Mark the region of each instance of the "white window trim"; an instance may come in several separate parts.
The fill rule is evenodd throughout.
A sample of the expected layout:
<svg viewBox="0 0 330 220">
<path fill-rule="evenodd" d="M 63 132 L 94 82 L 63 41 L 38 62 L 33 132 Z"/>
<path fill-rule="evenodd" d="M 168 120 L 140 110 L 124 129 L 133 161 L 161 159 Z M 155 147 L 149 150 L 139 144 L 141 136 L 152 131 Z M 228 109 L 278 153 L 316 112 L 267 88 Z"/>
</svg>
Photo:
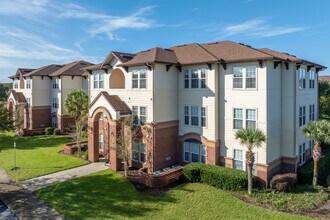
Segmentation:
<svg viewBox="0 0 330 220">
<path fill-rule="evenodd" d="M 187 161 L 185 157 L 185 153 L 186 153 L 185 149 L 185 145 L 186 141 L 188 140 L 184 141 L 183 144 L 183 161 L 188 163 L 192 163 L 192 146 L 189 144 L 189 160 Z M 207 156 L 207 146 L 204 144 L 202 143 L 198 145 L 198 162 L 201 162 L 201 156 L 202 158 L 201 149 L 202 146 L 205 147 L 205 162 L 206 164 Z M 188 142 L 187 143 L 190 143 Z"/>
<path fill-rule="evenodd" d="M 306 89 L 307 85 L 307 81 L 309 80 L 306 80 L 307 75 L 307 71 L 306 68 L 302 67 L 299 67 L 297 71 L 298 75 L 297 73 L 298 77 L 298 89 L 301 90 Z M 301 69 L 305 70 L 305 74 L 304 78 L 300 78 L 300 71 Z M 300 86 L 300 80 L 302 80 L 302 86 Z M 305 87 L 303 87 L 303 83 L 305 79 Z"/>
<path fill-rule="evenodd" d="M 254 91 L 258 90 L 258 65 L 250 64 L 252 65 L 237 66 L 233 66 L 232 68 L 232 90 L 241 90 Z M 249 67 L 255 67 L 255 76 L 256 82 L 255 80 L 256 86 L 255 88 L 246 88 L 246 69 Z M 234 88 L 234 81 L 233 79 L 235 78 L 234 75 L 234 68 L 242 68 L 242 88 Z M 250 76 L 249 78 L 251 78 Z"/>
<path fill-rule="evenodd" d="M 201 128 L 206 129 L 208 128 L 208 108 L 207 106 L 203 106 L 187 105 L 183 105 L 183 125 L 187 127 Z M 191 112 L 191 108 L 194 107 L 198 108 L 198 126 L 196 125 L 192 125 L 192 123 L 191 116 L 192 118 Z M 205 122 L 205 126 L 202 126 L 202 117 L 201 115 L 202 111 L 202 107 L 206 108 L 205 109 L 205 116 L 204 116 L 206 120 Z M 186 124 L 185 121 L 185 116 L 188 116 L 189 118 L 189 124 Z M 188 115 L 185 114 L 185 107 L 188 107 Z"/>
<path fill-rule="evenodd" d="M 240 129 L 235 129 L 234 126 L 234 109 L 242 109 L 242 113 L 243 115 L 242 119 L 243 121 L 243 125 L 242 129 L 246 128 L 246 110 L 255 110 L 256 114 L 256 120 L 255 118 L 256 124 L 256 129 L 258 129 L 258 108 L 249 107 L 243 108 L 245 107 L 235 107 L 233 108 L 232 109 L 232 130 L 235 131 L 239 130 Z"/>
<path fill-rule="evenodd" d="M 144 68 L 140 68 L 142 69 L 132 70 L 131 73 L 131 89 L 134 90 L 147 90 L 148 86 L 148 70 Z M 138 83 L 138 87 L 137 88 L 133 88 L 133 80 L 137 80 Z M 141 80 L 143 79 L 145 79 L 145 86 L 146 84 L 145 88 L 141 88 Z M 145 78 L 143 78 L 141 79 L 141 72 L 142 70 L 145 71 Z M 133 79 L 133 73 L 137 73 L 138 78 L 137 79 Z"/>
<path fill-rule="evenodd" d="M 308 79 L 309 84 L 308 88 L 312 90 L 314 90 L 316 86 L 317 82 L 316 84 L 317 80 L 316 73 L 315 71 L 311 69 L 309 72 L 309 75 L 308 73 L 309 81 Z M 311 73 L 315 74 L 314 75 L 313 77 L 314 77 L 312 81 L 311 79 Z M 313 83 L 313 88 L 311 88 L 311 80 Z"/>
<path fill-rule="evenodd" d="M 145 163 L 147 160 L 147 144 L 142 142 L 141 140 L 136 140 L 132 141 L 132 161 L 134 161 L 140 163 Z M 134 159 L 133 156 L 133 148 L 134 142 L 137 142 L 138 144 L 138 159 Z M 142 144 L 145 145 L 146 150 L 145 157 L 146 161 L 144 162 L 141 161 L 141 146 Z"/>
<path fill-rule="evenodd" d="M 32 84 L 31 86 L 32 82 L 32 81 L 30 77 L 27 77 L 25 80 L 25 85 L 26 83 L 25 88 L 27 89 L 31 89 Z"/>
<path fill-rule="evenodd" d="M 310 104 L 309 107 L 309 121 L 313 121 L 316 120 L 315 108 L 315 104 Z M 313 105 L 313 112 L 311 112 L 311 108 Z M 313 116 L 312 120 L 311 117 L 311 116 Z M 311 114 L 312 113 L 314 114 Z"/>
<path fill-rule="evenodd" d="M 134 118 L 133 121 L 133 125 L 138 126 L 143 126 L 147 123 L 148 115 L 147 117 L 148 113 L 148 109 L 147 106 L 144 106 L 132 105 L 132 108 L 131 108 L 133 112 L 133 107 L 137 107 L 138 109 L 137 115 L 138 119 L 138 123 L 136 124 L 134 124 Z M 146 120 L 145 119 L 145 124 L 142 125 L 141 122 L 141 107 L 145 107 L 145 114 L 144 116 Z M 132 115 L 133 117 L 133 114 Z"/>
<path fill-rule="evenodd" d="M 232 149 L 232 155 L 233 163 L 235 159 L 234 158 L 234 151 L 236 150 L 240 150 L 242 151 L 243 163 L 243 171 L 246 171 L 247 173 L 247 169 L 246 156 L 245 158 L 246 154 L 246 150 L 245 149 L 241 149 L 236 148 Z M 258 162 L 258 152 L 256 151 L 252 151 L 254 155 L 254 164 L 252 165 L 256 165 Z M 233 165 L 233 169 L 235 169 L 234 166 L 234 162 Z M 257 174 L 252 174 L 255 175 Z"/>
<path fill-rule="evenodd" d="M 306 106 L 302 106 L 304 105 L 298 107 L 298 127 L 302 127 L 307 124 L 307 119 L 306 114 L 307 110 Z M 301 116 L 300 115 L 300 108 L 303 108 L 301 109 L 305 108 L 305 113 Z M 305 120 L 304 119 L 305 122 L 300 125 L 300 117 L 302 117 L 304 116 Z"/>
<path fill-rule="evenodd" d="M 299 156 L 298 154 L 299 161 L 299 165 L 301 166 L 306 163 L 307 159 L 306 157 L 306 153 L 308 148 L 306 148 L 306 143 L 301 143 L 298 147 Z M 303 147 L 304 145 L 304 149 L 300 154 L 300 149 L 301 145 Z M 300 159 L 301 155 L 303 157 L 304 154 L 304 161 L 301 162 Z"/>
<path fill-rule="evenodd" d="M 99 72 L 95 72 L 93 73 L 91 79 L 92 77 L 92 89 L 97 90 L 101 90 L 105 89 L 105 72 L 103 72 L 97 71 Z M 100 86 L 100 82 L 103 82 L 103 86 L 101 89 Z M 100 76 L 103 75 L 103 80 L 100 80 Z M 95 82 L 97 82 L 97 88 L 95 88 Z M 95 78 L 96 75 L 96 80 Z"/>
<path fill-rule="evenodd" d="M 208 78 L 209 72 L 208 68 L 204 67 L 197 68 L 197 67 L 195 68 L 186 68 L 181 71 L 185 74 L 183 74 L 183 89 L 187 89 L 185 90 L 191 89 L 195 90 L 199 89 L 203 90 L 207 89 L 208 85 Z M 192 79 L 191 74 L 192 76 L 192 70 L 197 70 L 197 72 L 198 78 L 193 78 L 198 80 L 198 88 L 192 88 Z M 187 70 L 188 72 L 188 88 L 185 87 L 185 83 L 186 79 L 185 76 Z M 205 79 L 205 88 L 203 88 L 201 87 L 202 83 L 202 79 Z M 202 73 L 202 70 L 205 70 L 205 78 L 203 78 L 201 77 Z"/>
</svg>

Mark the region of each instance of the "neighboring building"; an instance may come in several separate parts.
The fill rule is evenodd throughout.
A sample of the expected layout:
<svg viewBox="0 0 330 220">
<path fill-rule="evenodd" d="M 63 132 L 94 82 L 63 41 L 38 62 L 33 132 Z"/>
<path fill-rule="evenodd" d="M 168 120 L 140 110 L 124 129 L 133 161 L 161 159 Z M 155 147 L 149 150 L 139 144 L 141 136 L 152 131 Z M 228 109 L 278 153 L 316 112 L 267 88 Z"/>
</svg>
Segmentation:
<svg viewBox="0 0 330 220">
<path fill-rule="evenodd" d="M 330 76 L 319 76 L 318 79 L 320 81 L 326 81 L 330 83 Z"/>
<path fill-rule="evenodd" d="M 144 162 L 151 162 L 153 171 L 161 170 L 172 165 L 193 162 L 201 162 L 246 170 L 245 155 L 246 147 L 241 145 L 234 137 L 235 130 L 242 128 L 260 128 L 267 136 L 267 142 L 255 151 L 256 164 L 253 171 L 266 185 L 272 176 L 281 172 L 295 172 L 299 166 L 305 163 L 312 145 L 302 134 L 302 126 L 311 120 L 318 119 L 318 96 L 317 73 L 326 67 L 293 56 L 268 49 L 256 49 L 246 45 L 228 41 L 202 44 L 187 44 L 166 49 L 154 48 L 134 54 L 111 52 L 102 63 L 84 69 L 89 72 L 89 93 L 90 99 L 89 122 L 89 160 L 98 162 L 100 155 L 109 157 L 111 169 L 121 169 L 122 165 L 113 148 L 116 144 L 116 135 L 120 127 L 120 119 L 133 116 L 134 123 L 142 127 L 142 135 L 132 142 L 132 166 L 141 167 Z"/>
<path fill-rule="evenodd" d="M 88 84 L 87 77 L 81 75 L 85 73 L 83 69 L 91 65 L 91 63 L 84 61 L 78 61 L 67 64 L 60 69 L 48 75 L 51 77 L 51 92 L 50 96 L 51 108 L 51 127 L 59 128 L 63 131 L 69 128 L 74 121 L 73 117 L 69 116 L 65 110 L 64 106 L 64 102 L 66 97 L 71 91 L 76 90 L 84 90 L 87 92 L 88 88 Z"/>
<path fill-rule="evenodd" d="M 68 125 L 71 119 L 65 120 L 63 116 L 65 112 L 62 109 L 64 100 L 69 91 L 73 89 L 83 89 L 87 90 L 85 79 L 81 75 L 84 71 L 80 69 L 86 67 L 91 63 L 83 61 L 79 61 L 63 65 L 57 65 L 53 64 L 36 69 L 25 69 L 19 68 L 14 76 L 10 77 L 13 81 L 13 88 L 10 93 L 8 99 L 8 107 L 14 111 L 14 118 L 20 125 L 20 129 L 31 130 L 40 130 L 52 126 L 61 128 L 63 130 L 63 124 Z M 52 112 L 55 116 L 57 112 L 61 120 L 59 126 L 55 124 L 52 116 Z M 53 88 L 54 82 L 58 82 L 59 88 L 55 92 Z M 55 93 L 58 102 L 54 106 Z M 59 106 L 59 113 L 53 108 Z"/>
</svg>

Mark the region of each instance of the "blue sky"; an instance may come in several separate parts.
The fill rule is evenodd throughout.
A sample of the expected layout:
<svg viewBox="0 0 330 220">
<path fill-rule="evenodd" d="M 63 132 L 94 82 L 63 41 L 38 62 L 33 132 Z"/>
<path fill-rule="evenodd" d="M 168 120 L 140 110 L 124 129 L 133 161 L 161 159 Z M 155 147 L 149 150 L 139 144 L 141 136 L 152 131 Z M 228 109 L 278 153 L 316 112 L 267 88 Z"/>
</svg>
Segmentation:
<svg viewBox="0 0 330 220">
<path fill-rule="evenodd" d="M 311 1 L 303 0 L 230 0 L 205 1 L 195 0 L 165 0 L 161 1 L 143 0 L 125 0 L 117 1 L 107 0 L 81 1 L 53 0 L 0 0 L 0 82 L 9 81 L 7 77 L 14 74 L 18 67 L 35 68 L 52 63 L 59 64 L 81 59 L 96 63 L 102 61 L 110 51 L 135 52 L 154 47 L 170 47 L 176 45 L 194 42 L 198 43 L 228 40 L 244 43 L 256 47 L 267 47 L 280 51 L 284 51 L 305 59 L 330 67 L 330 21 L 329 17 L 330 1 L 326 0 Z M 330 70 L 326 70 L 321 74 L 329 74 Z"/>
</svg>

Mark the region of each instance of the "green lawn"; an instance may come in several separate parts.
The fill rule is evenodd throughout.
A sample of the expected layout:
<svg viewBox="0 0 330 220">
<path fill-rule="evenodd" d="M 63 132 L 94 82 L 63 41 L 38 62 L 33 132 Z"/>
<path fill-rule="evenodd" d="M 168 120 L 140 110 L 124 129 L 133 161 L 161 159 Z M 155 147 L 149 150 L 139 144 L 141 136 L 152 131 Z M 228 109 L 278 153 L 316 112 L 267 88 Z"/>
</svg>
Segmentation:
<svg viewBox="0 0 330 220">
<path fill-rule="evenodd" d="M 42 135 L 26 137 L 16 137 L 11 133 L 0 133 L 0 166 L 6 170 L 15 180 L 20 181 L 51 173 L 87 164 L 88 162 L 74 157 L 58 153 L 59 151 L 63 150 L 64 144 L 72 141 L 65 136 L 52 136 Z M 11 170 L 14 166 L 14 156 L 13 143 L 15 140 L 17 144 L 17 164 L 18 170 Z"/>
<path fill-rule="evenodd" d="M 304 217 L 280 212 L 272 211 L 251 205 L 244 202 L 223 191 L 207 185 L 196 183 L 192 183 L 180 185 L 164 196 L 148 196 L 138 193 L 132 184 L 113 171 L 109 170 L 103 171 L 55 185 L 47 188 L 36 191 L 36 195 L 44 200 L 54 208 L 63 214 L 68 219 L 128 219 L 132 218 L 137 219 L 268 219 L 309 219 Z"/>
</svg>

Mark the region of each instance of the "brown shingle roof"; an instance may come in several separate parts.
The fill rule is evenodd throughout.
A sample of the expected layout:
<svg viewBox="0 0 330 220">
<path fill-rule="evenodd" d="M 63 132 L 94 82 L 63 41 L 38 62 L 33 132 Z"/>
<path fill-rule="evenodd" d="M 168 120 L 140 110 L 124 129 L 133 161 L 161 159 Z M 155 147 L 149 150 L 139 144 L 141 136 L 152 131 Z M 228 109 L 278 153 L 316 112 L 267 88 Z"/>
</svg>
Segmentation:
<svg viewBox="0 0 330 220">
<path fill-rule="evenodd" d="M 218 60 L 217 58 L 198 44 L 196 43 L 191 43 L 193 44 L 189 44 L 178 46 L 173 47 L 170 49 L 173 49 L 177 57 L 179 63 L 183 65 L 191 64 L 208 63 L 213 62 L 217 62 Z"/>
<path fill-rule="evenodd" d="M 298 58 L 293 55 L 291 55 L 287 53 L 280 52 L 273 50 L 272 50 L 268 48 L 260 48 L 259 50 L 265 53 L 278 57 L 282 59 L 287 60 L 294 62 L 302 62 L 302 59 Z"/>
<path fill-rule="evenodd" d="M 20 103 L 22 102 L 26 102 L 26 100 L 24 94 L 21 92 L 16 92 L 15 90 L 11 90 L 11 94 L 12 93 L 15 100 L 16 101 Z"/>
<path fill-rule="evenodd" d="M 318 79 L 320 81 L 325 81 L 330 82 L 330 75 L 328 76 L 319 76 Z"/>
<path fill-rule="evenodd" d="M 10 79 L 19 78 L 20 76 L 24 76 L 32 71 L 36 70 L 35 69 L 27 68 L 18 68 L 15 74 L 16 75 L 10 76 L 9 77 Z"/>
<path fill-rule="evenodd" d="M 63 65 L 59 65 L 51 64 L 52 65 L 45 66 L 30 72 L 31 73 L 29 73 L 25 75 L 26 77 L 35 76 L 47 76 L 60 69 L 64 66 Z"/>
<path fill-rule="evenodd" d="M 123 63 L 127 62 L 132 59 L 133 59 L 135 55 L 134 54 L 119 52 L 111 52 Z"/>
<path fill-rule="evenodd" d="M 61 68 L 49 75 L 50 76 L 81 76 L 84 72 L 84 68 L 88 67 L 89 66 L 94 64 L 84 61 L 77 61 L 70 63 L 66 64 Z"/>
<path fill-rule="evenodd" d="M 246 45 L 237 43 L 232 41 L 221 41 L 223 42 L 219 42 L 200 44 L 204 48 L 216 57 L 219 61 L 222 60 L 226 62 L 251 61 L 272 59 L 275 57 L 270 55 L 257 50 L 257 49 L 251 47 Z"/>
<path fill-rule="evenodd" d="M 85 68 L 82 69 L 86 70 L 101 70 L 102 68 L 102 63 L 97 64 L 91 65 Z"/>
<path fill-rule="evenodd" d="M 121 100 L 119 96 L 115 95 L 109 95 L 107 92 L 103 91 L 102 92 L 101 91 L 90 104 L 90 108 L 99 98 L 99 97 L 103 95 L 108 102 L 114 109 L 115 111 L 119 111 L 120 113 L 120 115 L 127 115 L 131 114 L 131 112 L 129 108 L 125 103 L 125 102 Z"/>
<path fill-rule="evenodd" d="M 135 54 L 134 58 L 128 61 L 121 65 L 122 66 L 126 66 L 143 65 L 146 63 L 150 64 L 159 63 L 174 64 L 178 64 L 178 61 L 176 55 L 173 50 L 169 49 L 160 48 L 156 47 L 158 48 L 154 48 L 144 51 Z"/>
</svg>

